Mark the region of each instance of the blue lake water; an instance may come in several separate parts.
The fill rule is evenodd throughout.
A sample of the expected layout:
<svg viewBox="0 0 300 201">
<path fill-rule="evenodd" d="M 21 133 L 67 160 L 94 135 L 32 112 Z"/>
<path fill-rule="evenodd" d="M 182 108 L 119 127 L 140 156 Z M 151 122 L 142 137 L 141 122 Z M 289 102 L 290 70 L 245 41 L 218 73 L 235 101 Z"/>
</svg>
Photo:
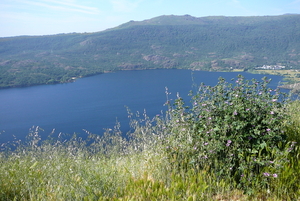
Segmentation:
<svg viewBox="0 0 300 201">
<path fill-rule="evenodd" d="M 216 85 L 220 76 L 229 81 L 234 78 L 239 74 L 241 74 L 248 79 L 254 78 L 259 80 L 266 75 L 258 75 L 246 73 L 238 73 L 211 72 L 171 69 L 173 70 L 153 70 L 131 71 L 122 71 L 114 73 L 102 74 L 90 77 L 79 79 L 72 83 L 52 85 L 46 85 L 22 88 L 0 89 L 0 142 L 5 142 L 13 139 L 13 134 L 18 139 L 23 139 L 28 133 L 29 129 L 33 126 L 39 126 L 45 130 L 40 134 L 48 136 L 54 128 L 57 133 L 61 132 L 70 134 L 74 133 L 84 133 L 83 129 L 99 135 L 103 134 L 105 128 L 113 128 L 117 119 L 121 124 L 121 130 L 125 132 L 129 129 L 127 111 L 125 106 L 128 106 L 132 112 L 138 111 L 142 113 L 146 109 L 148 116 L 152 117 L 166 109 L 164 105 L 166 100 L 165 87 L 167 87 L 171 93 L 171 98 L 175 99 L 177 91 L 187 101 L 189 101 L 188 93 L 192 89 L 193 81 L 192 76 L 196 84 L 204 83 L 207 85 Z M 267 77 L 272 79 L 270 88 L 276 88 L 282 79 L 282 76 L 277 76 L 267 75 Z"/>
</svg>

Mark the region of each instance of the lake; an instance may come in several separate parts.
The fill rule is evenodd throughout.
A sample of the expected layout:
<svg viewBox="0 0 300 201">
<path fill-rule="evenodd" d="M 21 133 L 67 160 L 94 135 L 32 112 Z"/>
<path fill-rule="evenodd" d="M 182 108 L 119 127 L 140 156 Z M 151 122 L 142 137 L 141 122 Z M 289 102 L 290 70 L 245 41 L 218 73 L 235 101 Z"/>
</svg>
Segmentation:
<svg viewBox="0 0 300 201">
<path fill-rule="evenodd" d="M 192 89 L 193 81 L 197 84 L 204 83 L 207 85 L 215 85 L 218 81 L 219 76 L 223 77 L 228 81 L 240 74 L 249 79 L 255 78 L 259 80 L 266 75 L 259 75 L 242 72 L 241 73 L 210 72 L 172 69 L 170 70 L 163 69 L 159 70 L 121 71 L 114 73 L 101 74 L 76 80 L 76 82 L 63 84 L 35 86 L 31 87 L 4 89 L 0 90 L 0 142 L 6 142 L 13 139 L 13 135 L 18 139 L 24 139 L 32 126 L 38 126 L 45 130 L 41 134 L 47 137 L 54 128 L 56 133 L 84 133 L 83 128 L 92 133 L 102 135 L 105 128 L 113 128 L 117 120 L 121 125 L 121 130 L 125 132 L 129 130 L 129 123 L 126 106 L 134 113 L 138 111 L 142 113 L 146 109 L 148 116 L 152 117 L 166 109 L 163 105 L 166 101 L 165 87 L 168 87 L 168 91 L 172 93 L 170 98 L 175 99 L 177 92 L 189 103 L 188 93 Z M 275 89 L 284 77 L 271 75 L 266 76 L 272 79 L 270 87 Z"/>
</svg>

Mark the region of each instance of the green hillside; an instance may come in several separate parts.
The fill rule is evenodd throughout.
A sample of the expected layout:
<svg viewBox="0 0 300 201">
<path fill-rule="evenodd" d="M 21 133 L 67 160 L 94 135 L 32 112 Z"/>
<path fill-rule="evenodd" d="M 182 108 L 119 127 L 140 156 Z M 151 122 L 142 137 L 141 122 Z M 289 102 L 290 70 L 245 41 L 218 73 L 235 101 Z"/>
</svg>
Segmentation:
<svg viewBox="0 0 300 201">
<path fill-rule="evenodd" d="M 206 17 L 196 18 L 188 15 L 182 16 L 162 16 L 138 22 L 132 21 L 102 32 L 62 34 L 45 36 L 25 36 L 0 38 L 0 87 L 12 87 L 59 83 L 71 81 L 75 78 L 92 75 L 109 71 L 157 68 L 184 68 L 215 71 L 220 70 L 243 69 L 252 69 L 258 66 L 279 64 L 289 67 L 300 68 L 300 15 L 290 15 L 255 17 Z"/>
</svg>

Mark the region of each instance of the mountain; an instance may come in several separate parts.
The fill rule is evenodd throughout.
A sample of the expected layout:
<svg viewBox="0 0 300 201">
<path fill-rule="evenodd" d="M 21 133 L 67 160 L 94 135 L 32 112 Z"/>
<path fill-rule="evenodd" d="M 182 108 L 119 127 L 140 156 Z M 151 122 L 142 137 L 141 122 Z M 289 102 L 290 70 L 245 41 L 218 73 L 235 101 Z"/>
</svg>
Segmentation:
<svg viewBox="0 0 300 201">
<path fill-rule="evenodd" d="M 121 70 L 164 68 L 182 68 L 212 71 L 238 69 L 252 69 L 259 66 L 268 65 L 282 65 L 296 69 L 300 67 L 300 14 L 288 14 L 277 16 L 234 17 L 216 16 L 195 18 L 189 15 L 179 16 L 170 15 L 157 17 L 142 21 L 132 21 L 104 31 L 92 33 L 77 33 L 40 36 L 25 36 L 0 38 L 0 87 L 12 87 L 60 83 L 71 81 L 76 78 L 112 71 Z"/>
</svg>

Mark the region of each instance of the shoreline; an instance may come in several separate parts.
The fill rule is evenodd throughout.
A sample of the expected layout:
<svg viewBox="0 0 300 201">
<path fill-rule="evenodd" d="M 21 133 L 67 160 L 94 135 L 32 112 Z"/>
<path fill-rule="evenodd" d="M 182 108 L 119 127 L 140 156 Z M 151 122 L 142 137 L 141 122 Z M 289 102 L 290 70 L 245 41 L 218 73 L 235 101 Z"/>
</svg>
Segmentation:
<svg viewBox="0 0 300 201">
<path fill-rule="evenodd" d="M 280 86 L 279 87 L 279 88 L 290 89 L 290 90 L 300 92 L 300 77 L 295 77 L 295 74 L 298 74 L 296 70 L 252 70 L 248 71 L 245 71 L 254 74 L 259 74 L 274 75 L 283 76 L 287 83 Z M 49 83 L 39 84 L 35 84 L 24 86 L 14 86 L 0 87 L 0 90 L 4 89 L 19 88 L 31 87 L 35 86 L 48 85 L 65 84 L 74 82 L 78 79 L 83 78 L 109 73 L 114 73 L 120 71 L 126 70 L 126 71 L 147 70 L 167 69 L 165 68 L 150 68 L 146 69 L 142 68 L 144 69 L 129 69 L 109 70 L 100 73 L 92 74 L 85 76 L 73 77 L 69 80 L 64 82 L 59 82 L 48 84 Z M 221 71 L 223 70 L 217 71 L 212 71 L 199 69 L 187 68 L 171 68 L 169 69 L 188 70 L 195 71 L 216 72 L 245 72 L 244 69 L 233 69 L 229 71 Z M 299 74 L 300 76 L 300 71 Z"/>
<path fill-rule="evenodd" d="M 288 89 L 291 90 L 292 93 L 300 93 L 300 72 L 298 72 L 298 70 L 289 69 L 291 70 L 255 70 L 251 72 L 250 70 L 250 72 L 254 74 L 261 74 L 274 75 L 283 76 L 285 81 L 283 85 L 277 87 L 284 89 Z"/>
</svg>

